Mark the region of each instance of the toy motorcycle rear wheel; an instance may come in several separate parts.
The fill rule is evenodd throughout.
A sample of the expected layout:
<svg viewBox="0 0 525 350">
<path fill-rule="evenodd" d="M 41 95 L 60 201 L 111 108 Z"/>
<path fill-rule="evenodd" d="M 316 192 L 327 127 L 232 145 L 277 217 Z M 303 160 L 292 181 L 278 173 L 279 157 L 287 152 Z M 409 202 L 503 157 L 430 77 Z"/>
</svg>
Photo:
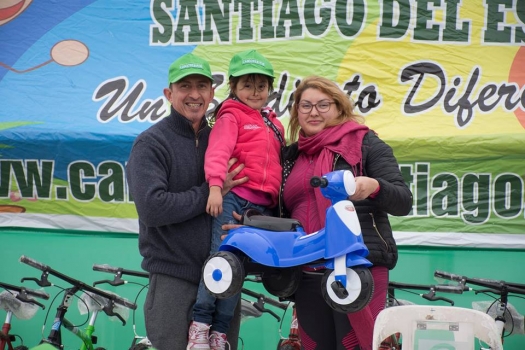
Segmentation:
<svg viewBox="0 0 525 350">
<path fill-rule="evenodd" d="M 347 283 L 345 290 L 336 293 L 337 283 L 335 280 L 335 274 L 334 270 L 326 270 L 322 280 L 322 293 L 323 297 L 329 306 L 336 311 L 344 313 L 350 313 L 359 311 L 368 305 L 372 297 L 374 287 L 372 275 L 368 268 L 360 267 L 346 268 L 346 275 Z M 345 296 L 341 296 L 340 292 L 344 292 Z"/>
<path fill-rule="evenodd" d="M 300 283 L 302 276 L 302 271 L 301 267 L 297 266 L 295 267 L 282 268 L 276 269 L 276 274 L 267 275 L 263 275 L 262 280 L 263 285 L 268 292 L 278 297 L 286 298 L 294 294 L 298 287 Z"/>
<path fill-rule="evenodd" d="M 244 268 L 238 256 L 233 253 L 226 251 L 220 251 L 213 254 L 206 260 L 202 271 L 203 279 L 206 289 L 216 297 L 221 299 L 230 297 L 240 292 L 241 292 L 242 287 L 245 276 Z"/>
</svg>

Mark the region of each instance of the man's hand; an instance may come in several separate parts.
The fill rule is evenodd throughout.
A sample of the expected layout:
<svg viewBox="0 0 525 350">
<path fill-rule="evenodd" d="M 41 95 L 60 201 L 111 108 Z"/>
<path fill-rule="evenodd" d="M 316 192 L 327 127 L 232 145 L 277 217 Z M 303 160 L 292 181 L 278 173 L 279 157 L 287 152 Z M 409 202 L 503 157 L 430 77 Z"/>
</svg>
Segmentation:
<svg viewBox="0 0 525 350">
<path fill-rule="evenodd" d="M 244 183 L 248 181 L 250 179 L 246 176 L 240 179 L 234 180 L 233 179 L 236 175 L 240 173 L 240 171 L 244 168 L 244 164 L 242 164 L 238 166 L 234 169 L 230 171 L 231 166 L 237 162 L 237 158 L 231 158 L 228 163 L 228 172 L 222 188 L 222 196 L 226 195 L 233 187 Z"/>
<path fill-rule="evenodd" d="M 227 231 L 243 226 L 244 225 L 238 224 L 233 224 L 229 223 L 221 226 L 222 230 Z M 234 211 L 232 213 L 233 217 L 236 221 L 240 222 L 242 218 L 242 216 Z M 222 234 L 221 239 L 223 239 L 227 236 Z"/>
<path fill-rule="evenodd" d="M 359 176 L 355 178 L 356 186 L 356 190 L 354 194 L 348 198 L 352 201 L 356 201 L 365 199 L 369 197 L 379 186 L 379 182 L 375 179 L 369 177 L 363 176 Z"/>
<path fill-rule="evenodd" d="M 222 213 L 222 208 L 223 198 L 221 192 L 221 188 L 218 186 L 211 186 L 210 188 L 210 192 L 206 208 L 206 212 L 214 217 L 216 217 L 220 214 Z"/>
</svg>

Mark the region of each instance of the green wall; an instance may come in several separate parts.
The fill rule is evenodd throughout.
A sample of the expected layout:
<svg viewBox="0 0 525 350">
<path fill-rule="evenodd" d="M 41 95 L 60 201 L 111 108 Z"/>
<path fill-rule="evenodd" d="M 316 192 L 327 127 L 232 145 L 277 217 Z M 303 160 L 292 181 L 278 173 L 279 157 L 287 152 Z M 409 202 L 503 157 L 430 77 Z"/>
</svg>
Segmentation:
<svg viewBox="0 0 525 350">
<path fill-rule="evenodd" d="M 137 236 L 130 234 L 90 233 L 65 231 L 10 229 L 2 228 L 0 232 L 0 244 L 2 248 L 2 261 L 0 265 L 0 281 L 18 286 L 22 277 L 40 277 L 40 271 L 19 262 L 20 255 L 25 255 L 41 262 L 58 271 L 89 284 L 95 281 L 112 278 L 111 274 L 92 271 L 92 264 L 108 264 L 134 270 L 140 270 L 140 258 L 137 248 Z M 391 280 L 407 283 L 434 284 L 433 272 L 437 269 L 473 277 L 505 280 L 525 284 L 525 250 L 462 249 L 417 247 L 400 247 L 400 255 L 398 266 L 391 272 Z M 279 338 L 279 323 L 269 315 L 265 315 L 261 318 L 244 320 L 241 327 L 241 336 L 246 350 L 260 350 L 275 349 Z M 30 320 L 12 319 L 12 332 L 21 335 L 26 346 L 36 345 L 42 337 L 42 326 L 47 317 L 44 335 L 47 335 L 62 294 L 51 304 L 52 300 L 61 290 L 57 287 L 47 287 L 46 290 L 51 296 L 50 300 L 42 302 L 47 306 L 45 310 L 41 310 Z M 134 338 L 132 313 L 124 327 L 118 320 L 112 322 L 102 313 L 96 323 L 99 346 L 114 350 L 127 350 Z M 134 301 L 142 287 L 131 283 L 120 287 L 105 285 L 98 286 Z M 442 295 L 454 300 L 457 306 L 470 307 L 473 300 L 488 300 L 487 296 L 470 294 L 460 295 Z M 505 350 L 521 350 L 525 348 L 525 335 L 516 335 L 505 339 Z M 142 305 L 145 295 L 145 290 L 137 299 L 138 308 L 135 315 L 137 333 L 144 335 Z M 67 314 L 77 325 L 87 321 L 87 317 L 78 313 L 76 299 Z M 67 349 L 79 349 L 79 344 L 75 337 L 64 330 L 63 339 Z M 429 302 L 413 294 L 397 291 L 396 297 L 427 305 Z M 523 314 L 525 314 L 525 299 L 511 298 L 510 302 Z M 51 275 L 48 280 L 63 288 L 69 285 Z M 287 335 L 290 311 L 284 317 L 283 335 Z M 248 287 L 260 292 L 265 292 L 260 285 L 249 282 Z M 34 289 L 39 288 L 34 282 L 28 281 L 22 285 Z M 145 282 L 139 278 L 129 277 L 128 280 L 140 283 Z M 0 311 L 0 317 L 5 318 L 5 312 Z M 438 302 L 434 305 L 447 305 L 442 302 Z"/>
</svg>

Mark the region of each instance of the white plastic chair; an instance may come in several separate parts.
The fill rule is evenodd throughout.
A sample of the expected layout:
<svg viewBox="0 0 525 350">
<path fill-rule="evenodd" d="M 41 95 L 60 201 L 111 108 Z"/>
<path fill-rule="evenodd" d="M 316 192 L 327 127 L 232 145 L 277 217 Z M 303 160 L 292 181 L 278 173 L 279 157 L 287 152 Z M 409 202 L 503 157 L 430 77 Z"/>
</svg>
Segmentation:
<svg viewBox="0 0 525 350">
<path fill-rule="evenodd" d="M 403 350 L 474 350 L 475 338 L 483 341 L 494 350 L 503 350 L 500 334 L 493 318 L 482 312 L 471 309 L 447 306 L 411 305 L 391 307 L 381 311 L 375 322 L 373 337 L 373 350 L 377 350 L 383 340 L 396 333 L 401 333 Z"/>
</svg>

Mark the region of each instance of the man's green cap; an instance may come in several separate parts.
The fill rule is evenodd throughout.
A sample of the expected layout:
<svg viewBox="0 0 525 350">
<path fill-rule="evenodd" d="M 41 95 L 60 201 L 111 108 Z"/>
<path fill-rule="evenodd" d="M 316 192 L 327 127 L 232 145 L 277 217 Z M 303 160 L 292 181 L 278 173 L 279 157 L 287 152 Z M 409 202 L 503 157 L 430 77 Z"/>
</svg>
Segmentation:
<svg viewBox="0 0 525 350">
<path fill-rule="evenodd" d="M 187 76 L 194 74 L 202 75 L 209 78 L 213 81 L 213 77 L 211 71 L 209 63 L 205 60 L 199 57 L 192 54 L 193 53 L 189 53 L 182 56 L 176 60 L 170 65 L 169 69 L 169 73 L 168 84 L 176 82 Z"/>
<path fill-rule="evenodd" d="M 268 61 L 265 57 L 255 50 L 248 50 L 235 54 L 232 58 L 230 62 L 228 76 L 232 76 L 236 77 L 248 74 L 260 74 L 268 76 L 273 78 L 274 72 L 272 64 Z"/>
</svg>

